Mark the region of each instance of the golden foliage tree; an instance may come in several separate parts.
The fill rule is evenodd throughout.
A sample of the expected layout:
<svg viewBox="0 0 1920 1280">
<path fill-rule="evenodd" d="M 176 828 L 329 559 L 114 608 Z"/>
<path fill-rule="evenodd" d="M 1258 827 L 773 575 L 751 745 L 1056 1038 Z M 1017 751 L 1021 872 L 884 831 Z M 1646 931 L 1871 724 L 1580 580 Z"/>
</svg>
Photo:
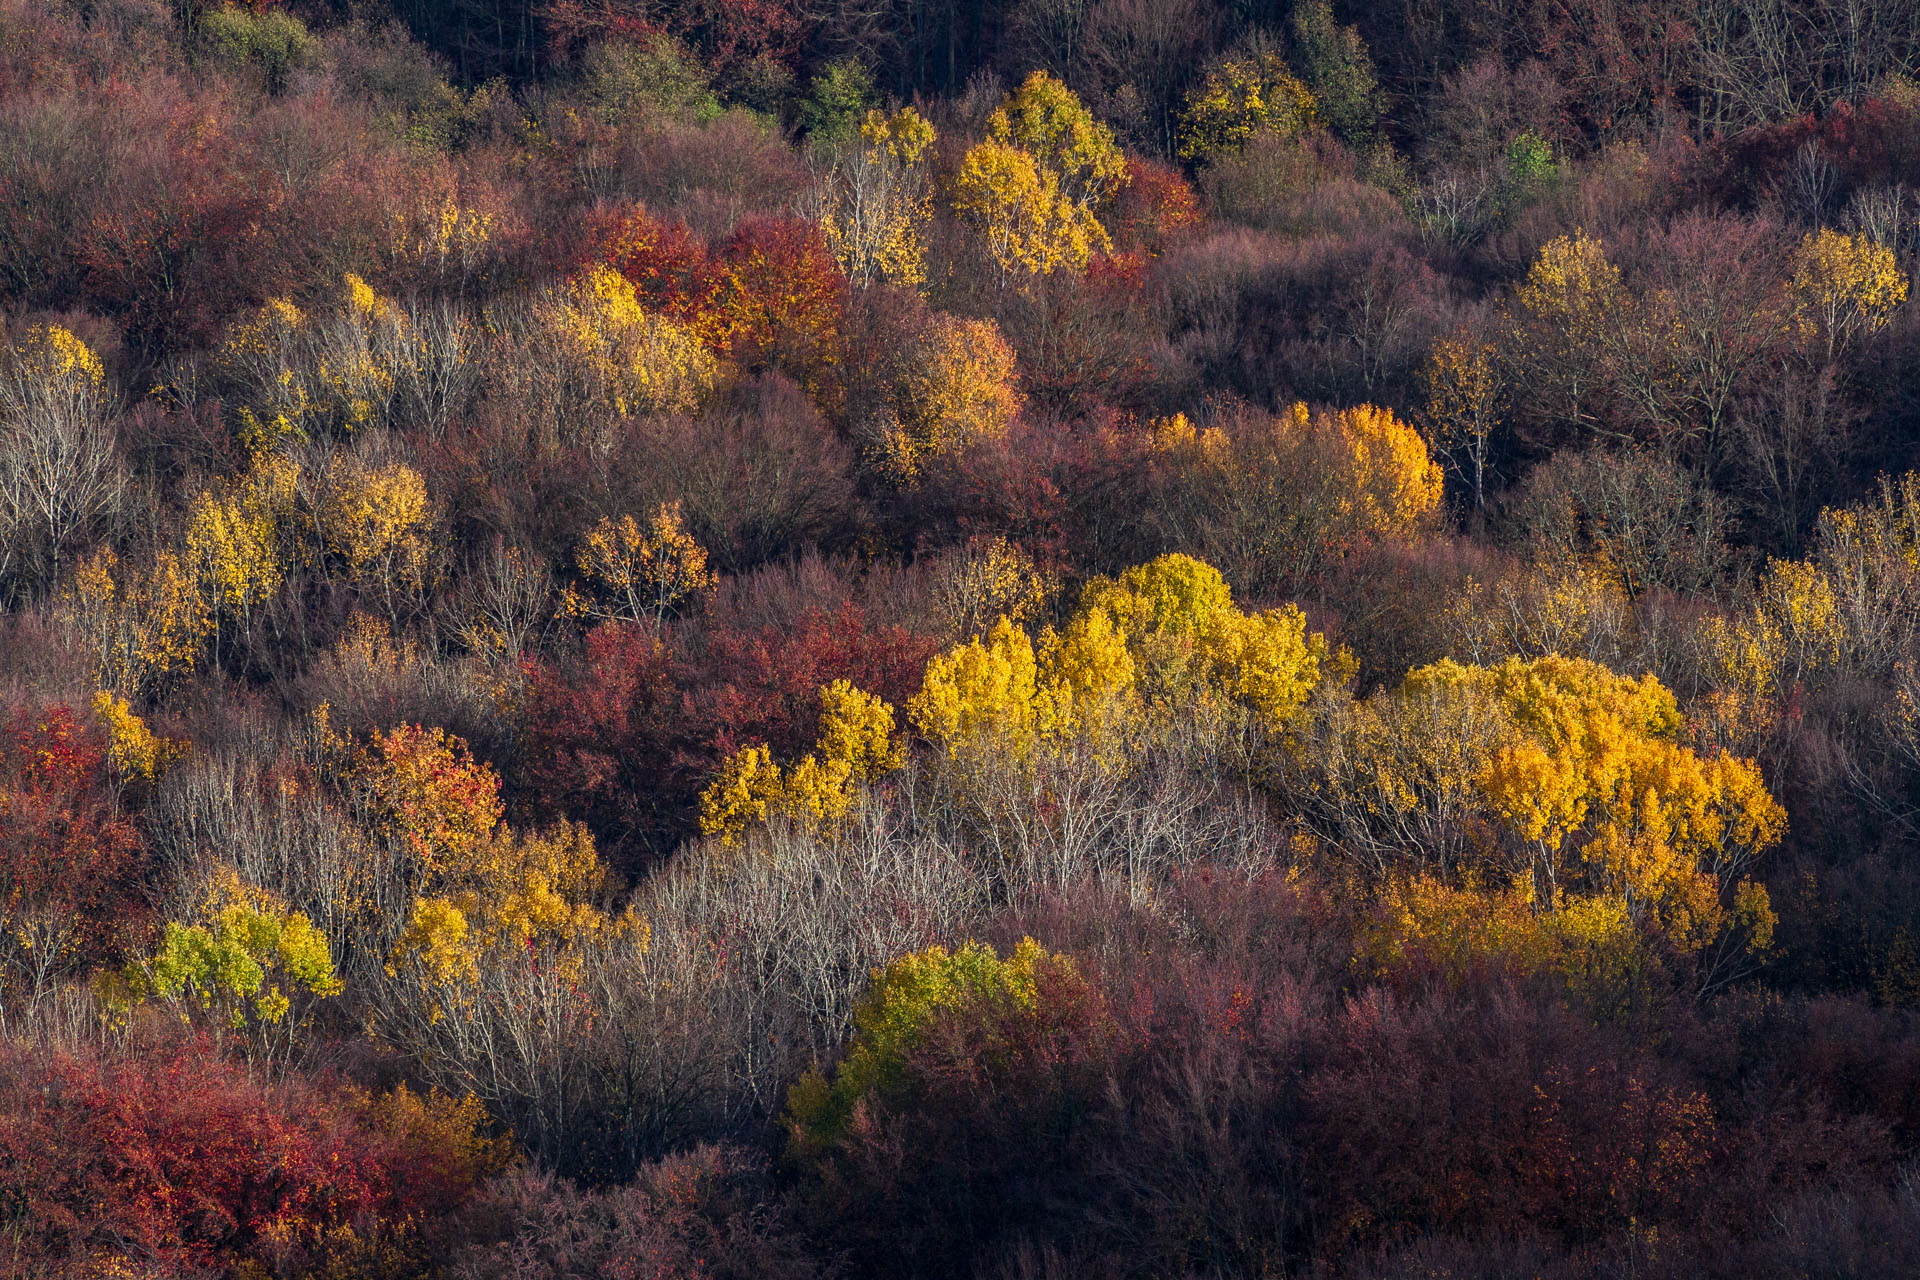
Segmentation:
<svg viewBox="0 0 1920 1280">
<path fill-rule="evenodd" d="M 190 504 L 184 538 L 186 559 L 197 569 L 210 606 L 217 615 L 243 616 L 277 593 L 296 556 L 292 526 L 296 512 L 302 468 L 283 454 L 271 452 L 257 455 L 246 472 L 230 482 L 201 492 Z"/>
<path fill-rule="evenodd" d="M 187 744 L 159 736 L 134 712 L 126 699 L 100 689 L 93 699 L 93 711 L 107 734 L 107 764 L 118 778 L 153 784 L 187 751 Z"/>
<path fill-rule="evenodd" d="M 1021 625 L 1035 619 L 1057 587 L 1038 567 L 1027 552 L 1000 536 L 974 540 L 943 558 L 935 572 L 932 591 L 936 606 L 952 633 L 969 636 L 980 634 L 1002 615 Z"/>
<path fill-rule="evenodd" d="M 605 933 L 613 923 L 599 905 L 606 877 L 587 828 L 563 822 L 544 835 L 522 836 L 503 825 L 476 839 L 464 861 L 441 871 L 429 884 L 430 891 L 417 898 L 389 965 L 398 968 L 417 966 L 435 984 L 456 985 L 477 982 L 488 955 L 534 950 L 551 953 L 576 947 Z"/>
<path fill-rule="evenodd" d="M 925 239 L 932 212 L 929 160 L 935 134 L 932 126 L 910 106 L 891 113 L 870 110 L 860 128 L 860 143 L 830 166 L 820 180 L 818 219 L 830 250 L 850 281 L 862 287 L 882 282 L 917 289 L 926 282 Z"/>
<path fill-rule="evenodd" d="M 953 181 L 954 209 L 981 234 L 1003 284 L 1047 276 L 1061 270 L 1082 270 L 1093 254 L 1111 250 L 1111 239 L 1098 213 L 1127 180 L 1126 162 L 1109 129 L 1097 122 L 1066 86 L 1042 72 L 1034 72 L 988 119 L 988 138 L 967 152 Z"/>
<path fill-rule="evenodd" d="M 1075 208 L 1090 215 L 1105 207 L 1129 180 L 1125 158 L 1110 128 L 1100 123 L 1063 82 L 1042 71 L 1035 71 L 997 107 L 988 120 L 988 136 L 992 141 L 1019 149 L 1030 156 L 1043 173 L 1052 175 L 1061 195 Z"/>
<path fill-rule="evenodd" d="M 1188 93 L 1179 131 L 1179 153 L 1182 159 L 1199 162 L 1234 153 L 1262 140 L 1282 141 L 1298 136 L 1315 124 L 1315 102 L 1307 87 L 1288 71 L 1284 58 L 1274 51 L 1227 59 Z"/>
<path fill-rule="evenodd" d="M 1332 481 L 1341 496 L 1336 508 L 1344 523 L 1362 535 L 1403 539 L 1420 529 L 1439 507 L 1443 489 L 1443 477 L 1420 434 L 1386 408 L 1362 405 L 1333 412 L 1318 429 L 1337 434 L 1340 446 Z"/>
<path fill-rule="evenodd" d="M 1568 422 L 1593 425 L 1602 367 L 1596 356 L 1613 346 L 1616 332 L 1624 325 L 1628 298 L 1622 287 L 1620 270 L 1609 260 L 1599 240 L 1578 230 L 1571 236 L 1558 236 L 1542 247 L 1525 280 L 1515 289 L 1516 325 L 1510 337 L 1517 364 L 1515 377 L 1529 381 L 1535 394 L 1545 397 L 1556 414 Z"/>
<path fill-rule="evenodd" d="M 1829 361 L 1862 335 L 1883 329 L 1908 294 L 1909 284 L 1891 249 L 1875 243 L 1863 234 L 1848 235 L 1824 228 L 1805 237 L 1794 254 L 1788 291 L 1795 317 L 1803 334 L 1822 345 Z"/>
<path fill-rule="evenodd" d="M 1329 779 L 1319 794 L 1339 814 L 1345 847 L 1365 854 L 1382 874 L 1408 871 L 1411 856 L 1430 874 L 1479 876 L 1512 883 L 1537 912 L 1555 911 L 1581 898 L 1611 903 L 1636 926 L 1653 930 L 1681 953 L 1699 954 L 1737 930 L 1757 944 L 1772 925 L 1763 890 L 1744 879 L 1755 858 L 1783 838 L 1786 818 L 1753 762 L 1722 753 L 1702 754 L 1682 744 L 1683 721 L 1675 697 L 1653 677 L 1622 677 L 1591 661 L 1552 655 L 1475 667 L 1444 661 L 1410 672 L 1398 688 L 1377 694 L 1328 727 L 1333 739 L 1313 746 Z"/>
<path fill-rule="evenodd" d="M 1286 590 L 1311 564 L 1371 541 L 1411 539 L 1432 526 L 1443 497 L 1443 476 L 1419 433 L 1389 410 L 1368 405 L 1315 412 L 1298 402 L 1275 415 L 1244 413 L 1202 433 L 1180 418 L 1155 427 L 1156 460 L 1171 480 L 1166 510 L 1168 518 L 1190 523 L 1195 542 L 1244 590 Z"/>
<path fill-rule="evenodd" d="M 839 679 L 820 690 L 821 710 L 816 750 L 784 771 L 765 745 L 749 747 L 728 758 L 701 797 L 700 830 L 731 844 L 750 826 L 779 816 L 815 831 L 829 831 L 849 814 L 857 789 L 902 766 L 904 756 L 894 741 L 894 710 L 885 701 Z"/>
<path fill-rule="evenodd" d="M 404 464 L 372 465 L 342 454 L 320 479 L 312 513 L 324 551 L 350 581 L 376 584 L 390 590 L 420 589 L 431 576 L 434 551 L 432 511 L 424 480 L 416 470 Z"/>
<path fill-rule="evenodd" d="M 67 548 L 117 505 L 124 488 L 124 470 L 109 412 L 111 403 L 103 367 L 97 355 L 76 335 L 60 325 L 29 326 L 19 342 L 0 350 L 0 574 L 21 574 L 29 584 L 56 587 Z"/>
<path fill-rule="evenodd" d="M 562 293 L 541 305 L 538 320 L 557 357 L 559 389 L 571 402 L 609 405 L 622 416 L 693 409 L 712 389 L 716 368 L 712 352 L 687 325 L 642 308 L 632 282 L 612 268 L 596 266 L 571 282 Z"/>
<path fill-rule="evenodd" d="M 1432 423 L 1438 443 L 1446 450 L 1471 495 L 1474 512 L 1485 511 L 1487 476 L 1493 438 L 1500 425 L 1505 385 L 1497 348 L 1489 343 L 1477 343 L 1463 333 L 1438 340 L 1429 358 L 1425 374 L 1428 420 Z"/>
<path fill-rule="evenodd" d="M 1076 614 L 1060 629 L 1044 628 L 1037 643 L 1004 617 L 986 638 L 974 640 L 931 659 L 920 693 L 907 705 L 910 719 L 921 734 L 951 757 L 1026 759 L 1039 750 L 1093 739 L 1122 737 L 1207 711 L 1239 706 L 1269 734 L 1284 735 L 1320 679 L 1328 654 L 1324 638 L 1307 635 L 1304 615 L 1292 607 L 1248 615 L 1233 604 L 1227 583 L 1214 568 L 1184 555 L 1167 555 L 1114 579 L 1097 579 L 1087 586 Z"/>
<path fill-rule="evenodd" d="M 210 365 L 215 384 L 235 411 L 241 438 L 255 452 L 266 452 L 288 442 L 306 442 L 328 433 L 350 434 L 393 422 L 406 391 L 435 370 L 436 356 L 402 308 L 376 291 L 360 275 L 346 273 L 336 294 L 307 309 L 284 297 L 270 299 L 259 310 L 230 326 Z"/>
<path fill-rule="evenodd" d="M 580 605 L 590 616 L 660 624 L 671 610 L 695 593 L 713 586 L 717 578 L 708 569 L 707 553 L 683 526 L 680 503 L 660 504 L 643 528 L 632 516 L 602 518 L 584 537 L 576 553 L 576 563 L 593 594 Z"/>
<path fill-rule="evenodd" d="M 929 460 L 952 452 L 978 440 L 999 438 L 1007 431 L 1020 407 L 1016 356 L 991 319 L 972 320 L 941 314 L 914 342 L 901 358 L 901 373 L 891 398 L 890 414 L 875 428 L 869 458 L 876 470 L 896 484 L 912 484 Z"/>
<path fill-rule="evenodd" d="M 134 696 L 165 690 L 187 676 L 201 659 L 215 622 L 199 575 L 173 551 L 162 548 L 148 566 L 126 565 L 108 548 L 101 548 L 78 566 L 58 600 L 57 610 L 84 637 L 94 657 L 96 683 L 121 695 Z"/>
</svg>

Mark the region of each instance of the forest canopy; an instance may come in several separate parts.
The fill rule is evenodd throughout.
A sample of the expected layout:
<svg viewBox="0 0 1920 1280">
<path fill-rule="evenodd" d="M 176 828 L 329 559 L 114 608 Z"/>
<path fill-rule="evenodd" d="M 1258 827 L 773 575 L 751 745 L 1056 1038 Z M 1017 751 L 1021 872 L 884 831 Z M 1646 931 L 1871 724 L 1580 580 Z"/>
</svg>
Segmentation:
<svg viewBox="0 0 1920 1280">
<path fill-rule="evenodd" d="M 1905 1277 L 1920 1273 L 1920 415 L 1920 15 L 1893 0 L 1599 4 L 1144 0 L 0 0 L 0 1278 L 1051 1277 Z"/>
</svg>

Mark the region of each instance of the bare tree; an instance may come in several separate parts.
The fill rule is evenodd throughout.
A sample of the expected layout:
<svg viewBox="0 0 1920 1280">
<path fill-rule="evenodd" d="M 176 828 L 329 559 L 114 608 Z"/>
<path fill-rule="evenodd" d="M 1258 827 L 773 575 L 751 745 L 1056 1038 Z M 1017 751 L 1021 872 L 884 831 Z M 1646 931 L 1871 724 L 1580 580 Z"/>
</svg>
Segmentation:
<svg viewBox="0 0 1920 1280">
<path fill-rule="evenodd" d="M 110 413 L 111 404 L 99 360 L 72 333 L 56 326 L 34 326 L 20 343 L 0 354 L 0 574 L 38 585 L 57 586 L 63 552 L 99 520 L 116 510 L 125 491 L 125 471 Z"/>
</svg>

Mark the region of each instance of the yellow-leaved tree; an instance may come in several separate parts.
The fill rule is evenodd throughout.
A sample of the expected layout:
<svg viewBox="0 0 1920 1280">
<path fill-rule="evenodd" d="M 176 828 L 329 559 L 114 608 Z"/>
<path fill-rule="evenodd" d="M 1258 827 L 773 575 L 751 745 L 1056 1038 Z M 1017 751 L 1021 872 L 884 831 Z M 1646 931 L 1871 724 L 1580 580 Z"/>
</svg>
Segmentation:
<svg viewBox="0 0 1920 1280">
<path fill-rule="evenodd" d="M 1179 131 L 1179 153 L 1182 159 L 1202 162 L 1237 152 L 1257 142 L 1283 141 L 1297 136 L 1315 124 L 1315 104 L 1312 94 L 1288 69 L 1281 54 L 1269 51 L 1228 58 L 1188 93 Z"/>
<path fill-rule="evenodd" d="M 282 453 L 268 452 L 256 456 L 244 474 L 200 492 L 189 506 L 184 542 L 185 558 L 194 567 L 216 625 L 225 620 L 242 620 L 279 590 L 298 553 L 293 531 L 302 473 L 300 466 Z"/>
<path fill-rule="evenodd" d="M 1786 818 L 1752 761 L 1719 752 L 1703 754 L 1681 743 L 1683 722 L 1675 697 L 1657 679 L 1624 677 L 1588 660 L 1549 655 L 1476 667 L 1445 660 L 1410 672 L 1398 687 L 1378 693 L 1326 724 L 1309 754 L 1319 775 L 1302 805 L 1332 818 L 1335 840 L 1385 879 L 1417 873 L 1473 884 L 1510 885 L 1536 913 L 1554 913 L 1579 902 L 1598 902 L 1683 955 L 1714 954 L 1708 969 L 1722 976 L 1737 952 L 1763 950 L 1771 939 L 1772 915 L 1763 889 L 1746 877 L 1755 859 L 1784 835 Z"/>
<path fill-rule="evenodd" d="M 642 308 L 631 280 L 607 266 L 595 266 L 570 282 L 563 291 L 540 306 L 537 319 L 553 353 L 555 388 L 570 405 L 606 405 L 623 417 L 696 408 L 712 388 L 716 370 L 713 353 L 692 330 L 672 318 Z"/>
<path fill-rule="evenodd" d="M 988 138 L 967 151 L 953 180 L 953 203 L 960 216 L 981 235 L 998 270 L 1001 287 L 1066 270 L 1082 270 L 1093 254 L 1111 250 L 1111 239 L 1098 214 L 1128 180 L 1125 159 L 1110 130 L 1098 122 L 1065 84 L 1037 70 L 994 111 L 988 122 Z"/>
<path fill-rule="evenodd" d="M 0 346 L 0 579 L 13 578 L 29 588 L 58 588 L 65 554 L 97 522 L 116 507 L 125 487 L 125 474 L 110 413 L 111 399 L 102 362 L 80 337 L 60 325 L 32 325 L 12 345 Z"/>
<path fill-rule="evenodd" d="M 1437 442 L 1468 489 L 1475 514 L 1485 511 L 1487 476 L 1493 438 L 1500 425 L 1502 404 L 1506 389 L 1497 350 L 1492 344 L 1476 342 L 1462 332 L 1436 342 L 1424 373 L 1428 396 L 1426 412 Z"/>
<path fill-rule="evenodd" d="M 357 754 L 348 781 L 369 832 L 395 861 L 383 910 L 399 920 L 385 962 L 391 984 L 380 993 L 388 1032 L 413 1045 L 432 1039 L 444 1022 L 448 1035 L 467 1035 L 496 1001 L 515 997 L 500 985 L 508 974 L 523 982 L 531 964 L 540 985 L 577 980 L 591 947 L 626 936 L 632 922 L 612 919 L 604 909 L 605 875 L 588 829 L 563 821 L 543 834 L 518 833 L 503 823 L 497 774 L 471 758 L 464 743 L 440 730 L 403 725 L 376 737 Z"/>
<path fill-rule="evenodd" d="M 338 292 L 306 309 L 285 297 L 275 298 L 229 328 L 209 367 L 215 385 L 234 411 L 242 441 L 256 453 L 336 432 L 346 434 L 391 423 L 403 386 L 420 372 L 417 338 L 403 310 L 354 273 L 346 273 Z"/>
<path fill-rule="evenodd" d="M 428 892 L 417 898 L 389 964 L 396 970 L 417 966 L 419 975 L 437 985 L 458 987 L 478 982 L 487 957 L 532 949 L 569 949 L 603 934 L 613 923 L 598 904 L 606 878 L 587 828 L 563 822 L 543 835 L 521 835 L 502 824 L 474 840 L 460 864 L 443 868 L 427 883 Z"/>
<path fill-rule="evenodd" d="M 1848 235 L 1824 228 L 1805 237 L 1794 254 L 1788 292 L 1796 321 L 1805 336 L 1822 345 L 1829 362 L 1862 335 L 1882 330 L 1908 294 L 1909 285 L 1892 249 L 1875 243 L 1863 234 Z"/>
<path fill-rule="evenodd" d="M 201 659 L 215 623 L 199 574 L 173 550 L 161 549 L 147 566 L 124 564 L 109 548 L 101 548 L 76 568 L 57 602 L 58 612 L 84 637 L 93 654 L 96 683 L 121 695 L 138 696 L 164 690 L 186 677 Z"/>
<path fill-rule="evenodd" d="M 349 581 L 378 587 L 388 594 L 420 590 L 432 576 L 434 551 L 432 508 L 422 476 L 403 462 L 377 466 L 345 453 L 337 457 L 320 478 L 312 503 L 313 520 L 329 563 Z"/>
<path fill-rule="evenodd" d="M 1298 402 L 1276 414 L 1245 412 L 1201 433 L 1180 417 L 1155 427 L 1156 458 L 1171 480 L 1164 508 L 1166 518 L 1190 529 L 1193 541 L 1245 591 L 1287 591 L 1312 564 L 1373 541 L 1414 539 L 1433 525 L 1443 497 L 1443 476 L 1420 433 L 1386 409 L 1369 405 L 1315 411 Z"/>
<path fill-rule="evenodd" d="M 660 624 L 668 612 L 695 593 L 713 586 L 717 578 L 707 568 L 708 555 L 682 524 L 680 502 L 659 505 L 644 528 L 630 515 L 618 519 L 604 518 L 586 533 L 576 553 L 576 562 L 592 593 L 587 597 L 572 596 L 578 610 L 594 617 Z"/>
<path fill-rule="evenodd" d="M 925 239 L 932 212 L 929 161 L 936 131 L 914 108 L 905 107 L 891 113 L 871 109 L 860 127 L 860 141 L 821 174 L 816 194 L 819 221 L 828 246 L 848 279 L 861 287 L 883 282 L 917 289 L 926 282 Z"/>
<path fill-rule="evenodd" d="M 131 708 L 127 700 L 107 690 L 96 691 L 92 706 L 96 717 L 105 730 L 107 741 L 107 761 L 114 775 L 121 780 L 136 780 L 149 784 L 156 782 L 189 749 L 187 744 L 156 735 Z"/>
<path fill-rule="evenodd" d="M 1701 631 L 1711 689 L 1704 702 L 1708 723 L 1721 741 L 1738 750 L 1767 754 L 1785 749 L 1779 731 L 1789 725 L 1792 701 L 1844 682 L 1862 684 L 1895 678 L 1909 661 L 1910 640 L 1920 620 L 1920 472 L 1882 478 L 1875 494 L 1849 508 L 1822 512 L 1816 526 L 1812 548 L 1805 560 L 1773 560 L 1748 589 L 1740 606 L 1728 615 L 1706 619 Z"/>
<path fill-rule="evenodd" d="M 1307 633 L 1305 616 L 1295 605 L 1248 614 L 1233 604 L 1231 589 L 1217 569 L 1182 554 L 1170 554 L 1129 570 L 1113 580 L 1095 579 L 1084 589 L 1081 615 L 1107 617 L 1137 663 L 1144 691 L 1164 715 L 1187 716 L 1206 703 L 1235 704 L 1252 713 L 1264 730 L 1277 735 L 1289 730 L 1321 676 L 1330 655 L 1323 637 Z"/>
<path fill-rule="evenodd" d="M 997 439 L 1005 434 L 1021 407 L 1015 354 L 991 319 L 972 320 L 941 314 L 901 354 L 899 375 L 886 413 L 871 430 L 867 463 L 884 478 L 898 485 L 911 485 L 931 459 L 954 452 L 976 441 Z"/>
<path fill-rule="evenodd" d="M 933 571 L 932 596 L 939 615 L 953 634 L 972 637 L 983 632 L 1002 615 L 1021 625 L 1036 617 L 1056 590 L 1056 584 L 1024 549 L 1000 536 L 974 539 L 939 558 Z"/>
<path fill-rule="evenodd" d="M 1556 237 L 1542 247 L 1525 280 L 1514 291 L 1515 308 L 1509 341 L 1516 363 L 1514 374 L 1556 416 L 1570 423 L 1593 426 L 1604 368 L 1600 355 L 1617 346 L 1618 336 L 1628 323 L 1632 300 L 1622 285 L 1620 269 L 1611 262 L 1599 240 L 1578 229 L 1573 235 Z"/>
<path fill-rule="evenodd" d="M 1067 756 L 1089 761 L 1104 770 L 1124 772 L 1157 741 L 1180 739 L 1202 724 L 1243 723 L 1261 742 L 1286 738 L 1331 658 L 1323 637 L 1308 634 L 1304 615 L 1292 606 L 1252 614 L 1238 608 L 1217 569 L 1176 553 L 1134 568 L 1116 579 L 1096 579 L 1085 588 L 1079 607 L 1061 628 L 1044 627 L 1036 641 L 1004 617 L 988 635 L 935 656 L 907 713 L 914 726 L 959 773 L 961 789 L 982 785 L 977 776 L 1044 766 Z"/>
</svg>

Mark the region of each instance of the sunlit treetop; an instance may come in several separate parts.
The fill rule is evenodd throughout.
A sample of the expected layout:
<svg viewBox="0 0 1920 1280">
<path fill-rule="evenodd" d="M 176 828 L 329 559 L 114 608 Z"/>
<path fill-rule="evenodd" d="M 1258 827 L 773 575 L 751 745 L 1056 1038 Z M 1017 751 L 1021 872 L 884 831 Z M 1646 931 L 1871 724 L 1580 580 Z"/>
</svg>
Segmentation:
<svg viewBox="0 0 1920 1280">
<path fill-rule="evenodd" d="M 1315 124 L 1315 103 L 1309 89 L 1289 72 L 1284 59 L 1278 53 L 1268 52 L 1228 59 L 1189 92 L 1180 130 L 1179 154 L 1185 159 L 1199 161 L 1233 153 L 1264 139 L 1274 141 L 1294 138 Z"/>
</svg>

